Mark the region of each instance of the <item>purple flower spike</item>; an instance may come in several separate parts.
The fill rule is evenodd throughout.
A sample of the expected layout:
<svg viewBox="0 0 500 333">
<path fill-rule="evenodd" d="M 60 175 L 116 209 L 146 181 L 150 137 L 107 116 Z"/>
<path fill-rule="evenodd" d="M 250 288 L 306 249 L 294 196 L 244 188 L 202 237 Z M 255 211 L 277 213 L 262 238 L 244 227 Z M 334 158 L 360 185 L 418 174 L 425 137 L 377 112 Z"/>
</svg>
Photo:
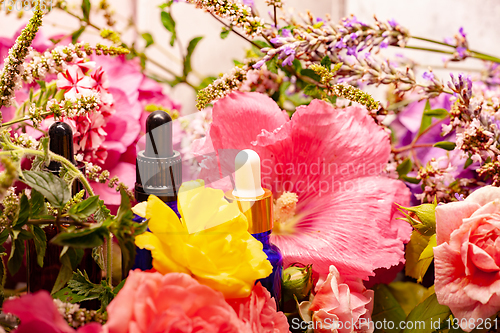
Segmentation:
<svg viewBox="0 0 500 333">
<path fill-rule="evenodd" d="M 292 66 L 293 61 L 295 58 L 295 52 L 292 52 L 294 53 L 290 55 L 283 61 L 282 66 Z"/>
<path fill-rule="evenodd" d="M 389 20 L 388 21 L 389 25 L 394 28 L 396 28 L 399 24 L 396 22 L 394 18 L 393 18 Z"/>
<path fill-rule="evenodd" d="M 347 55 L 356 56 L 357 52 L 356 50 L 356 46 L 352 46 L 354 47 L 348 47 L 347 50 Z"/>
<path fill-rule="evenodd" d="M 466 37 L 466 33 L 464 31 L 463 27 L 460 27 L 459 32 L 462 36 L 463 37 L 465 38 Z"/>
<path fill-rule="evenodd" d="M 356 40 L 358 37 L 357 33 L 352 33 L 350 36 L 350 37 L 352 40 Z"/>
<path fill-rule="evenodd" d="M 462 58 L 464 58 L 466 56 L 465 51 L 466 53 L 466 48 L 464 47 L 457 47 L 456 50 L 457 51 L 459 56 Z"/>
<path fill-rule="evenodd" d="M 424 79 L 429 80 L 433 80 L 434 78 L 434 74 L 431 72 L 424 72 L 422 76 Z"/>
<path fill-rule="evenodd" d="M 282 36 L 286 38 L 287 37 L 291 37 L 292 35 L 290 30 L 288 29 L 282 29 Z"/>
<path fill-rule="evenodd" d="M 259 69 L 264 65 L 266 61 L 265 60 L 261 60 L 259 61 L 251 67 L 253 67 L 255 69 Z"/>
<path fill-rule="evenodd" d="M 380 44 L 379 47 L 383 49 L 387 48 L 389 44 L 388 41 L 388 39 L 384 39 Z"/>
</svg>

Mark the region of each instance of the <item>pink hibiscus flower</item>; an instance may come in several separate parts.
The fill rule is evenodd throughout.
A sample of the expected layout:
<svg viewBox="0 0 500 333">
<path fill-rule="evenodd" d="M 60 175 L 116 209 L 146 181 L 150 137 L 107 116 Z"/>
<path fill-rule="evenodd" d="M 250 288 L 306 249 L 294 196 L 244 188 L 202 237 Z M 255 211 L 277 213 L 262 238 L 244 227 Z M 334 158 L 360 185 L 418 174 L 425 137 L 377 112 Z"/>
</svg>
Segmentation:
<svg viewBox="0 0 500 333">
<path fill-rule="evenodd" d="M 66 99 L 76 99 L 77 95 L 87 96 L 92 94 L 92 89 L 96 84 L 94 80 L 90 77 L 85 75 L 80 66 L 75 65 L 71 65 L 66 68 L 64 73 L 58 73 L 57 87 L 60 89 L 66 90 L 65 95 Z"/>
<path fill-rule="evenodd" d="M 395 219 L 396 210 L 394 202 L 404 205 L 408 204 L 410 192 L 403 183 L 380 175 L 389 158 L 390 146 L 388 134 L 374 123 L 365 109 L 354 107 L 335 109 L 328 103 L 316 99 L 308 106 L 298 107 L 291 120 L 271 98 L 258 93 L 234 93 L 215 103 L 213 110 L 213 122 L 205 138 L 195 141 L 192 148 L 202 161 L 200 176 L 211 186 L 228 190 L 231 186 L 229 176 L 234 169 L 234 156 L 238 150 L 250 148 L 260 155 L 262 162 L 262 184 L 273 191 L 275 198 L 275 223 L 271 240 L 283 251 L 285 265 L 295 262 L 312 263 L 315 270 L 328 275 L 330 265 L 335 264 L 342 276 L 366 279 L 378 268 L 388 268 L 404 261 L 404 245 L 409 239 L 411 228 L 406 222 Z"/>
</svg>

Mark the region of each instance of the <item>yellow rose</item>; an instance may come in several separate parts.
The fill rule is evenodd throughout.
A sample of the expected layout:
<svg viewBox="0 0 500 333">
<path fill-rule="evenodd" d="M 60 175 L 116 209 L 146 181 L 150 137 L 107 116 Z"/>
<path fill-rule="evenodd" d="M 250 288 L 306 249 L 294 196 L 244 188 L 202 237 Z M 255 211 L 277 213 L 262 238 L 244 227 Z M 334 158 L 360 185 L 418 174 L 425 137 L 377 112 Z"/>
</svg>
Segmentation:
<svg viewBox="0 0 500 333">
<path fill-rule="evenodd" d="M 151 251 L 153 258 L 153 267 L 162 274 L 173 272 L 183 272 L 191 275 L 201 283 L 222 292 L 226 298 L 239 298 L 249 296 L 256 280 L 267 277 L 272 271 L 272 267 L 263 250 L 263 246 L 247 230 L 248 226 L 246 218 L 239 210 L 236 203 L 230 203 L 225 200 L 223 191 L 204 187 L 202 179 L 185 183 L 180 188 L 178 198 L 178 208 L 182 219 L 178 218 L 174 211 L 154 195 L 149 196 L 147 203 L 141 203 L 133 208 L 135 213 L 148 219 L 150 231 L 136 237 L 136 246 Z"/>
</svg>

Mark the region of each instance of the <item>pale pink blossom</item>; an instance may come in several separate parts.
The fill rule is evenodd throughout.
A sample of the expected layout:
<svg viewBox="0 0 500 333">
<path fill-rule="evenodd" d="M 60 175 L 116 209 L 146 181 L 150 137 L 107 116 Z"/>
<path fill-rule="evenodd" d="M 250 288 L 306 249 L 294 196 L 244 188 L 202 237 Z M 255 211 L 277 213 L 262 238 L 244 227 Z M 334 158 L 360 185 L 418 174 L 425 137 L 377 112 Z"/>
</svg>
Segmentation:
<svg viewBox="0 0 500 333">
<path fill-rule="evenodd" d="M 285 266 L 293 262 L 312 263 L 314 270 L 324 274 L 328 274 L 330 265 L 335 265 L 343 276 L 366 279 L 378 268 L 388 268 L 404 261 L 404 245 L 409 239 L 411 227 L 403 221 L 395 219 L 397 211 L 394 201 L 405 206 L 409 201 L 409 191 L 403 183 L 380 175 L 389 158 L 390 146 L 388 134 L 369 117 L 366 110 L 359 107 L 336 109 L 326 102 L 315 100 L 308 106 L 298 107 L 291 120 L 270 97 L 255 93 L 239 93 L 234 93 L 215 103 L 212 114 L 213 120 L 206 137 L 193 143 L 193 150 L 201 160 L 201 177 L 211 186 L 227 190 L 231 188 L 230 176 L 234 169 L 234 156 L 239 150 L 250 148 L 259 153 L 262 163 L 262 184 L 273 191 L 275 202 L 275 224 L 271 240 L 283 251 Z"/>
<path fill-rule="evenodd" d="M 325 333 L 334 332 L 343 333 L 360 332 L 369 333 L 374 331 L 374 326 L 369 324 L 371 320 L 371 316 L 373 309 L 374 291 L 366 289 L 361 280 L 347 280 L 341 277 L 337 269 L 332 265 L 329 273 L 325 281 L 318 281 L 316 288 L 316 293 L 312 302 L 302 302 L 300 308 L 307 308 L 309 305 L 308 311 L 312 313 L 311 319 L 314 325 L 314 333 Z"/>
<path fill-rule="evenodd" d="M 76 65 L 69 65 L 64 72 L 58 73 L 57 78 L 57 87 L 60 89 L 66 90 L 65 94 L 65 98 L 70 99 L 76 99 L 77 95 L 81 95 L 86 96 L 92 94 L 92 89 L 95 85 L 95 82 L 92 78 L 85 75 L 80 67 Z"/>
<path fill-rule="evenodd" d="M 435 290 L 439 303 L 448 306 L 459 321 L 463 330 L 470 331 L 475 327 L 471 323 L 478 324 L 496 313 L 500 310 L 500 187 L 486 186 L 475 191 L 463 201 L 454 202 L 436 206 L 436 227 L 437 245 L 434 249 L 435 273 Z"/>
</svg>

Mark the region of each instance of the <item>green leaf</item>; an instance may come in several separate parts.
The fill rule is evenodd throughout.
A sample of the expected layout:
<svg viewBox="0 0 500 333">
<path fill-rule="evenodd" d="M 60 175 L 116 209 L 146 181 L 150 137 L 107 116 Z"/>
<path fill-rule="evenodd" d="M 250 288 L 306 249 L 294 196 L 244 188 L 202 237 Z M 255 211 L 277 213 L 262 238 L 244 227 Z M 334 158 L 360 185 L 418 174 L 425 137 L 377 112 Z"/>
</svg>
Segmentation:
<svg viewBox="0 0 500 333">
<path fill-rule="evenodd" d="M 428 99 L 426 102 L 426 103 L 422 117 L 421 124 L 419 131 L 419 135 L 420 134 L 428 128 L 432 123 L 432 117 L 426 115 L 426 112 L 430 111 L 431 109 L 430 103 Z"/>
<path fill-rule="evenodd" d="M 175 23 L 170 13 L 166 12 L 167 11 L 162 11 L 161 14 L 161 21 L 163 25 L 168 31 L 172 33 L 172 36 L 170 41 L 170 45 L 173 46 L 176 38 Z"/>
<path fill-rule="evenodd" d="M 445 141 L 441 141 L 436 143 L 432 146 L 434 147 L 441 148 L 450 151 L 455 149 L 456 145 L 454 142 Z"/>
<path fill-rule="evenodd" d="M 154 44 L 154 42 L 153 38 L 151 34 L 146 32 L 141 35 L 142 37 L 146 42 L 145 48 L 149 47 L 150 45 Z"/>
<path fill-rule="evenodd" d="M 197 45 L 203 37 L 195 37 L 190 41 L 188 46 L 187 48 L 187 52 L 186 56 L 184 60 L 183 69 L 183 73 L 184 77 L 187 77 L 190 72 L 192 71 L 191 60 L 192 55 Z"/>
<path fill-rule="evenodd" d="M 320 82 L 322 78 L 311 69 L 307 68 L 306 69 L 302 69 L 300 73 L 302 74 L 300 75 L 306 76 L 313 79 L 314 80 L 318 82 Z"/>
<path fill-rule="evenodd" d="M 402 176 L 401 179 L 407 182 L 414 184 L 419 184 L 421 180 L 422 179 L 418 179 L 414 177 Z"/>
<path fill-rule="evenodd" d="M 72 43 L 75 44 L 76 44 L 80 36 L 82 35 L 86 28 L 86 26 L 83 26 L 79 28 L 79 29 L 72 33 Z"/>
<path fill-rule="evenodd" d="M 329 56 L 325 56 L 321 61 L 321 65 L 327 68 L 327 69 L 331 69 L 331 67 L 332 63 L 330 58 Z"/>
<path fill-rule="evenodd" d="M 22 194 L 20 201 L 20 207 L 18 217 L 16 221 L 14 221 L 13 225 L 16 229 L 21 227 L 27 223 L 29 219 L 30 213 L 30 204 L 28 199 L 26 195 Z"/>
<path fill-rule="evenodd" d="M 122 263 L 124 271 L 129 271 L 134 263 L 136 251 L 135 244 L 135 236 L 136 236 L 146 231 L 147 227 L 147 222 L 139 223 L 133 222 L 133 215 L 129 198 L 125 191 L 121 190 L 121 203 L 116 218 L 112 221 L 111 230 L 118 241 L 122 254 Z"/>
<path fill-rule="evenodd" d="M 420 284 L 412 282 L 407 282 L 397 281 L 389 284 L 388 287 L 392 294 L 396 299 L 399 304 L 406 314 L 407 315 L 424 299 L 427 289 Z"/>
<path fill-rule="evenodd" d="M 405 320 L 406 316 L 404 311 L 394 296 L 391 292 L 388 286 L 383 284 L 379 284 L 374 287 L 374 306 L 372 314 L 372 322 L 390 322 L 394 323 L 394 328 L 392 329 L 385 327 L 387 329 L 380 329 L 375 332 L 382 333 L 395 333 L 399 332 L 399 323 Z"/>
<path fill-rule="evenodd" d="M 44 196 L 39 192 L 33 189 L 31 192 L 31 197 L 30 201 L 31 209 L 31 216 L 32 218 L 36 218 L 42 215 L 46 215 L 47 213 L 47 208 Z"/>
<path fill-rule="evenodd" d="M 101 269 L 101 270 L 105 271 L 105 264 L 103 252 L 103 247 L 96 247 L 92 249 L 92 257 Z"/>
<path fill-rule="evenodd" d="M 227 27 L 223 27 L 221 32 L 220 34 L 220 38 L 222 39 L 226 39 L 229 35 L 231 31 L 232 30 L 225 28 Z"/>
<path fill-rule="evenodd" d="M 464 165 L 464 169 L 465 169 L 470 166 L 473 162 L 473 160 L 469 157 L 466 161 Z"/>
<path fill-rule="evenodd" d="M 82 9 L 83 17 L 86 22 L 89 22 L 89 18 L 90 14 L 91 6 L 90 0 L 83 0 L 82 3 L 81 7 Z"/>
<path fill-rule="evenodd" d="M 46 82 L 42 80 L 38 80 L 36 81 L 42 91 L 46 90 Z"/>
<path fill-rule="evenodd" d="M 395 169 L 398 173 L 400 179 L 402 176 L 406 176 L 412 169 L 413 165 L 411 159 L 407 158 Z"/>
<path fill-rule="evenodd" d="M 83 274 L 79 269 L 73 273 L 72 279 L 68 281 L 68 287 L 71 291 L 77 295 L 86 297 L 83 300 L 88 300 L 97 299 L 102 291 L 102 286 L 99 284 L 95 284 L 91 282 L 86 272 L 84 270 Z"/>
<path fill-rule="evenodd" d="M 99 208 L 94 215 L 94 219 L 98 222 L 103 222 L 111 216 L 110 211 L 105 205 L 103 200 L 99 200 L 98 202 Z"/>
<path fill-rule="evenodd" d="M 104 243 L 104 239 L 108 236 L 109 232 L 107 227 L 101 223 L 93 223 L 92 225 L 83 229 L 72 228 L 68 228 L 66 232 L 62 232 L 55 236 L 51 241 L 53 243 L 62 246 L 71 246 L 77 248 L 91 248 L 100 246 Z"/>
<path fill-rule="evenodd" d="M 57 209 L 62 209 L 71 198 L 70 189 L 63 179 L 56 176 L 49 172 L 41 171 L 23 171 L 23 182 L 40 193 Z"/>
<path fill-rule="evenodd" d="M 427 333 L 439 329 L 441 323 L 445 321 L 451 314 L 450 310 L 447 306 L 441 305 L 438 303 L 436 295 L 432 294 L 415 308 L 410 313 L 406 319 L 406 323 L 414 323 L 413 328 L 408 325 L 406 329 L 402 330 L 402 333 Z"/>
<path fill-rule="evenodd" d="M 53 294 L 62 289 L 71 278 L 73 276 L 73 272 L 77 267 L 81 261 L 84 253 L 83 249 L 77 249 L 70 247 L 65 246 L 61 252 L 60 256 L 60 260 L 62 265 L 58 275 L 55 283 L 51 292 Z"/>
<path fill-rule="evenodd" d="M 273 73 L 276 74 L 278 73 L 278 69 L 277 62 L 278 60 L 276 56 L 270 59 L 270 60 L 266 62 L 267 69 Z"/>
<path fill-rule="evenodd" d="M 417 282 L 421 282 L 426 272 L 432 261 L 432 258 L 428 258 L 419 260 L 422 253 L 427 247 L 429 243 L 431 236 L 427 236 L 423 235 L 417 231 L 413 231 L 409 242 L 406 247 L 405 256 L 406 261 L 405 268 L 405 274 L 413 278 L 417 279 Z"/>
<path fill-rule="evenodd" d="M 210 76 L 205 78 L 204 78 L 200 84 L 197 88 L 199 90 L 203 89 L 209 85 L 213 83 L 213 81 L 217 79 L 216 77 Z"/>
<path fill-rule="evenodd" d="M 47 246 L 47 240 L 46 235 L 43 229 L 36 225 L 32 225 L 32 230 L 34 237 L 34 242 L 37 255 L 37 262 L 40 267 L 43 267 L 45 254 Z"/>
<path fill-rule="evenodd" d="M 24 241 L 13 237 L 13 239 L 11 247 L 11 252 L 8 261 L 7 265 L 9 272 L 13 275 L 17 273 L 23 262 L 23 259 L 25 250 Z"/>
<path fill-rule="evenodd" d="M 310 96 L 314 98 L 322 98 L 322 93 L 319 87 L 313 84 L 311 84 L 306 86 L 303 92 L 306 95 Z"/>
<path fill-rule="evenodd" d="M 429 241 L 426 247 L 422 252 L 420 255 L 419 260 L 420 261 L 426 259 L 433 259 L 434 255 L 433 250 L 433 248 L 437 246 L 436 233 L 429 238 Z"/>
<path fill-rule="evenodd" d="M 448 117 L 448 111 L 445 109 L 440 108 L 436 109 L 428 110 L 424 111 L 424 115 L 427 116 L 442 119 Z"/>
<path fill-rule="evenodd" d="M 0 245 L 4 244 L 8 238 L 9 236 L 9 230 L 6 228 L 4 228 L 0 234 Z"/>
<path fill-rule="evenodd" d="M 77 221 L 84 221 L 93 214 L 99 209 L 99 196 L 91 196 L 85 200 L 72 206 L 71 207 L 68 212 L 68 215 Z"/>
</svg>

